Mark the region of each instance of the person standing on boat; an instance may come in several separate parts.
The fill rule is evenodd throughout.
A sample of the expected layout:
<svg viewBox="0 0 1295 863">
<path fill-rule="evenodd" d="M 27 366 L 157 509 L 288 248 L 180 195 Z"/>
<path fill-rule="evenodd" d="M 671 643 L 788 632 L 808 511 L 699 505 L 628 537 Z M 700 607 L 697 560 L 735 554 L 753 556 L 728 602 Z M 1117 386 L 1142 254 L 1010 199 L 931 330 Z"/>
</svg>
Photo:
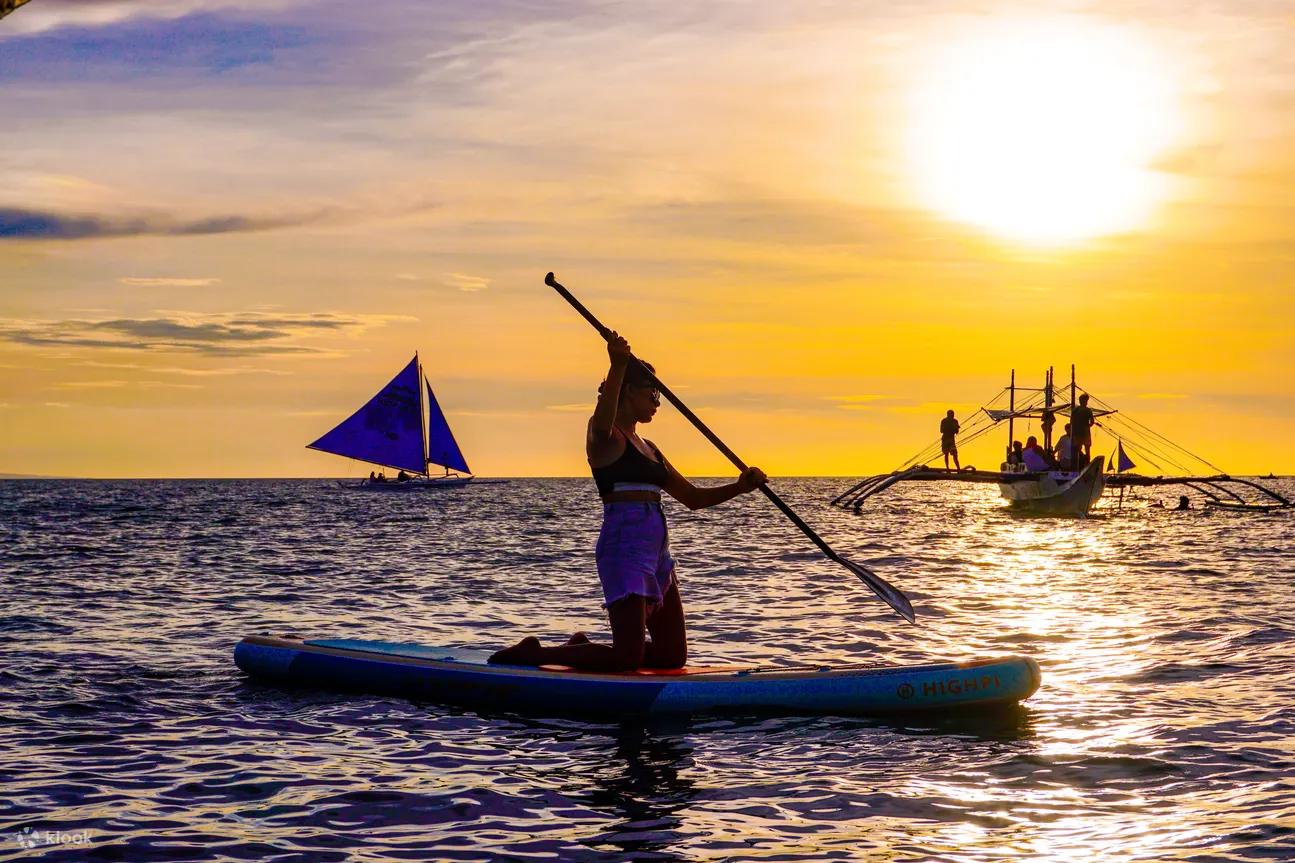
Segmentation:
<svg viewBox="0 0 1295 863">
<path fill-rule="evenodd" d="M 564 646 L 545 647 L 533 636 L 491 656 L 488 662 L 523 666 L 562 665 L 586 671 L 615 672 L 642 668 L 680 668 L 686 663 L 688 653 L 683 608 L 661 500 L 662 490 L 692 510 L 710 507 L 755 490 L 768 479 L 759 468 L 749 466 L 735 482 L 720 487 L 698 488 L 679 474 L 654 444 L 639 437 L 636 424 L 650 422 L 659 407 L 660 395 L 643 367 L 654 373 L 652 365 L 634 359 L 627 341 L 613 332 L 608 342 L 610 367 L 586 433 L 586 454 L 603 504 L 603 524 L 594 555 L 612 631 L 612 645 L 593 643 L 581 632 L 574 633 Z"/>
<path fill-rule="evenodd" d="M 951 408 L 940 424 L 941 440 L 941 445 L 946 471 L 949 467 L 949 459 L 952 455 L 956 469 L 961 471 L 956 444 L 956 436 L 960 431 L 960 424 L 955 417 L 955 413 Z"/>
<path fill-rule="evenodd" d="M 1043 434 L 1044 447 L 1051 439 L 1051 434 L 1052 430 L 1055 425 L 1055 413 L 1051 410 L 1044 410 L 1041 416 L 1040 426 Z"/>
<path fill-rule="evenodd" d="M 1079 404 L 1074 407 L 1071 412 L 1072 440 L 1072 450 L 1082 450 L 1085 462 L 1091 460 L 1092 428 L 1095 422 L 1095 417 L 1092 409 L 1088 407 L 1089 395 L 1085 393 L 1079 396 Z"/>
</svg>

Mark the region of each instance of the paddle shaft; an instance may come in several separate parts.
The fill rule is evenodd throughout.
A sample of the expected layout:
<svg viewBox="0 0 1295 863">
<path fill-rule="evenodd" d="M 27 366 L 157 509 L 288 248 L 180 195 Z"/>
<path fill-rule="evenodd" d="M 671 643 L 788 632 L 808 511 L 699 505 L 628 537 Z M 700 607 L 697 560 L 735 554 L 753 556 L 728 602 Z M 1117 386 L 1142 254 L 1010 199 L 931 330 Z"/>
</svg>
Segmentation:
<svg viewBox="0 0 1295 863">
<path fill-rule="evenodd" d="M 659 392 L 741 471 L 746 471 L 748 466 L 652 372 L 632 357 Z M 765 483 L 759 486 L 764 495 L 780 510 L 829 558 L 839 563 L 846 564 L 828 544 L 806 523 Z M 553 288 L 607 340 L 611 340 L 611 330 L 606 327 L 577 299 L 549 273 L 546 277 L 546 284 Z"/>
</svg>

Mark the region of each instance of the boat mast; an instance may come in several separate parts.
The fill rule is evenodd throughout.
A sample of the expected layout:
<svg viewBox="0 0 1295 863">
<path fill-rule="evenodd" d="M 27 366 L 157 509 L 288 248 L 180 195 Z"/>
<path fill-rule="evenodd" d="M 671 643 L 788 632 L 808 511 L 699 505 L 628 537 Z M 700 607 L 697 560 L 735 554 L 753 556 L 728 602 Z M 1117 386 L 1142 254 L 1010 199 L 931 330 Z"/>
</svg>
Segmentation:
<svg viewBox="0 0 1295 863">
<path fill-rule="evenodd" d="M 1077 469 L 1078 460 L 1077 449 L 1075 445 L 1075 434 L 1078 432 L 1074 425 L 1073 416 L 1076 400 L 1075 369 L 1075 365 L 1072 363 L 1071 373 L 1070 396 L 1071 438 L 1070 448 L 1071 448 L 1070 470 L 1073 471 Z"/>
<path fill-rule="evenodd" d="M 1045 376 L 1045 406 L 1044 410 L 1045 416 L 1050 415 L 1053 403 L 1053 367 L 1049 367 Z M 1051 424 L 1044 422 L 1042 426 L 1044 434 L 1044 449 L 1051 453 L 1052 447 Z"/>
<path fill-rule="evenodd" d="M 430 476 L 428 469 L 428 433 L 427 406 L 424 399 L 425 381 L 423 368 L 416 352 L 415 359 L 418 363 L 418 378 L 417 383 L 419 411 L 420 434 L 422 441 L 423 465 L 423 476 Z"/>
<path fill-rule="evenodd" d="M 1015 370 L 1012 368 L 1009 386 L 1009 423 L 1007 449 L 1007 456 L 1009 460 L 1013 451 L 1014 431 L 1014 416 L 1013 416 L 1015 405 Z"/>
</svg>

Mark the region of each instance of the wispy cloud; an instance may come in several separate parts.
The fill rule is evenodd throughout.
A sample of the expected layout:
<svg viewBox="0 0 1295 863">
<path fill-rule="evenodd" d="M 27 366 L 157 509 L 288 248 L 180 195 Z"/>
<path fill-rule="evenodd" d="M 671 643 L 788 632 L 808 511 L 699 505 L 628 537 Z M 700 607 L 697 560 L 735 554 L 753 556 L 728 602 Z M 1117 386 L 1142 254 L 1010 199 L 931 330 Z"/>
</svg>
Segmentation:
<svg viewBox="0 0 1295 863">
<path fill-rule="evenodd" d="M 37 33 L 65 26 L 98 27 L 138 18 L 174 19 L 206 11 L 245 8 L 271 9 L 291 5 L 300 0 L 42 0 L 27 7 L 18 15 L 6 22 L 6 29 L 16 34 Z"/>
<path fill-rule="evenodd" d="M 155 235 L 188 236 L 250 232 L 302 225 L 317 220 L 322 214 L 261 218 L 236 215 L 217 216 L 193 220 L 181 220 L 168 216 L 110 216 L 6 207 L 0 207 L 0 239 L 68 240 Z"/>
<path fill-rule="evenodd" d="M 212 314 L 181 313 L 149 318 L 74 319 L 37 321 L 0 318 L 0 340 L 29 346 L 73 348 L 101 348 L 144 351 L 174 351 L 227 356 L 328 353 L 324 349 L 300 343 L 314 335 L 352 335 L 394 320 L 413 320 L 406 317 L 386 315 L 350 315 L 327 312 L 304 314 L 277 314 L 254 312 Z"/>
<path fill-rule="evenodd" d="M 282 370 L 257 368 L 246 366 L 206 368 L 187 368 L 171 366 L 151 366 L 135 363 L 109 363 L 92 360 L 86 360 L 70 364 L 80 367 L 100 368 L 122 370 L 137 370 L 155 374 L 172 374 L 184 376 L 225 376 L 251 374 L 260 374 L 276 376 L 291 376 L 292 372 Z"/>
<path fill-rule="evenodd" d="M 900 414 L 927 414 L 938 417 L 942 417 L 945 411 L 951 408 L 969 413 L 973 413 L 979 410 L 980 405 L 971 403 L 962 403 L 950 402 L 944 403 L 924 402 L 919 404 L 901 405 L 884 408 L 888 411 Z"/>
<path fill-rule="evenodd" d="M 220 283 L 220 278 L 184 278 L 162 277 L 124 277 L 117 280 L 120 284 L 136 286 L 148 286 L 202 287 Z"/>
<path fill-rule="evenodd" d="M 483 277 L 457 273 L 448 273 L 445 277 L 445 284 L 463 291 L 474 292 L 484 290 L 488 288 L 490 283 L 490 279 Z"/>
<path fill-rule="evenodd" d="M 128 386 L 130 382 L 123 380 L 105 380 L 103 381 L 90 381 L 66 382 L 56 385 L 60 388 L 65 389 L 99 389 L 122 388 Z"/>
<path fill-rule="evenodd" d="M 891 396 L 868 394 L 860 395 L 832 396 L 824 397 L 829 401 L 838 402 L 837 408 L 845 410 L 874 410 L 877 406 L 872 403 L 895 398 Z"/>
<path fill-rule="evenodd" d="M 204 389 L 203 385 L 150 380 L 127 381 L 123 380 L 105 380 L 103 381 L 77 381 L 60 383 L 55 386 L 60 389 L 82 390 L 93 389 L 118 389 L 129 388 L 152 389 L 160 388 L 175 389 Z"/>
</svg>

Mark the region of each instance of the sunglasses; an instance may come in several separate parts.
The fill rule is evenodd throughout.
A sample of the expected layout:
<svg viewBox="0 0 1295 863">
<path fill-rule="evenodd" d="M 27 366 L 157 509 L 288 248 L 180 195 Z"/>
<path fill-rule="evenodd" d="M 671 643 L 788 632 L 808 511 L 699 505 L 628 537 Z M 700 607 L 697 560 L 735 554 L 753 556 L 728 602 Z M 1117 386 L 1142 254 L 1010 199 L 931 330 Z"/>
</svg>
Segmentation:
<svg viewBox="0 0 1295 863">
<path fill-rule="evenodd" d="M 659 390 L 654 387 L 640 386 L 636 386 L 636 389 L 645 389 L 649 391 L 652 400 L 654 404 L 659 406 L 661 402 L 661 395 Z"/>
</svg>

